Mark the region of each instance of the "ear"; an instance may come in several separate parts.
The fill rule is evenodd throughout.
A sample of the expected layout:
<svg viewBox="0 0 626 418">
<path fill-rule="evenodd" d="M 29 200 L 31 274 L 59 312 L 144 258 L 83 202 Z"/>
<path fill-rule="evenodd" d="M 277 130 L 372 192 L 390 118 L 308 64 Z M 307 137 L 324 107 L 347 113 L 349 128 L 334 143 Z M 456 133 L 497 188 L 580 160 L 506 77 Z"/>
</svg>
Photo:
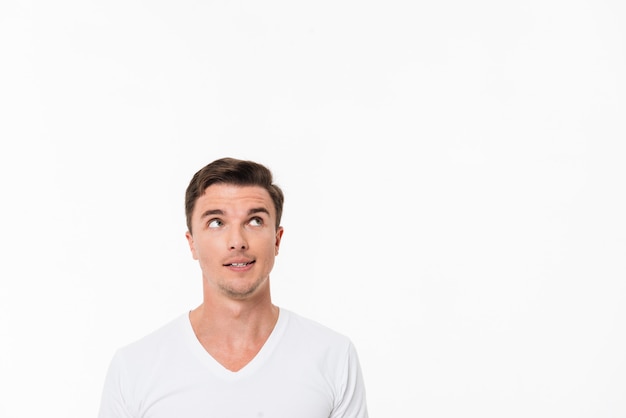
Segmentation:
<svg viewBox="0 0 626 418">
<path fill-rule="evenodd" d="M 193 259 L 198 260 L 193 238 L 192 234 L 188 231 L 185 234 L 185 236 L 188 242 Z"/>
<path fill-rule="evenodd" d="M 284 231 L 283 227 L 279 227 L 276 232 L 275 249 L 275 255 L 278 255 L 279 251 L 279 249 L 282 237 Z"/>
</svg>

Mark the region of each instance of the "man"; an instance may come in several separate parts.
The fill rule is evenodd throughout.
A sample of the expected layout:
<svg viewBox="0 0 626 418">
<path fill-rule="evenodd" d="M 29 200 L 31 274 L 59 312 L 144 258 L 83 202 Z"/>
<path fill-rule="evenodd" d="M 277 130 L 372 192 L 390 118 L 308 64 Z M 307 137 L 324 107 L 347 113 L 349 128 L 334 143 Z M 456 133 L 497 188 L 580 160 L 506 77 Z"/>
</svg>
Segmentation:
<svg viewBox="0 0 626 418">
<path fill-rule="evenodd" d="M 203 284 L 203 301 L 201 305 L 140 340 L 117 351 L 111 363 L 104 386 L 99 418 L 368 418 L 365 391 L 358 358 L 354 347 L 348 338 L 312 321 L 274 305 L 271 299 L 269 278 L 284 233 L 280 223 L 284 199 L 282 190 L 274 184 L 271 172 L 264 166 L 251 161 L 223 158 L 210 163 L 194 175 L 186 191 L 187 239 L 193 258 L 199 262 Z"/>
</svg>

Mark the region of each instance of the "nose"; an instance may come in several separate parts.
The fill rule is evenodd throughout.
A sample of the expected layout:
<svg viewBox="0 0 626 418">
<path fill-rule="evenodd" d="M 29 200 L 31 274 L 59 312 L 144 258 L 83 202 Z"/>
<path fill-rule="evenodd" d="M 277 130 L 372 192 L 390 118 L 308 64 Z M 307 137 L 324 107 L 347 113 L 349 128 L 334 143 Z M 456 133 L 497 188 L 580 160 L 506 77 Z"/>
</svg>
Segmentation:
<svg viewBox="0 0 626 418">
<path fill-rule="evenodd" d="M 229 235 L 228 246 L 230 250 L 244 250 L 248 248 L 247 240 L 244 233 L 243 229 L 238 228 L 234 228 Z"/>
</svg>

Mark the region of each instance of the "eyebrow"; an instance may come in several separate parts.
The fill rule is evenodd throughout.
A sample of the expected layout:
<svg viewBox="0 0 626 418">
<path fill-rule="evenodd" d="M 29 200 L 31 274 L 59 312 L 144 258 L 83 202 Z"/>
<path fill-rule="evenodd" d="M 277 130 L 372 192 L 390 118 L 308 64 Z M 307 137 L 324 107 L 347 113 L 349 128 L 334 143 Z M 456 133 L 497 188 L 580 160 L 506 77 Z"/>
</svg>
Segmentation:
<svg viewBox="0 0 626 418">
<path fill-rule="evenodd" d="M 264 207 L 260 207 L 256 208 L 253 208 L 248 211 L 248 215 L 250 215 L 258 213 L 264 213 L 268 215 L 269 216 L 270 214 L 268 210 Z"/>
<path fill-rule="evenodd" d="M 213 210 L 208 210 L 202 213 L 201 217 L 199 218 L 203 219 L 209 216 L 216 215 L 222 215 L 225 213 L 221 210 L 217 209 L 211 209 Z"/>
<path fill-rule="evenodd" d="M 214 215 L 224 215 L 224 211 L 220 209 L 211 209 L 202 213 L 201 218 L 202 219 Z M 262 207 L 257 207 L 259 208 L 252 208 L 248 211 L 248 215 L 251 215 L 259 213 L 264 213 L 268 215 L 269 217 L 270 213 L 269 212 L 266 208 Z"/>
</svg>

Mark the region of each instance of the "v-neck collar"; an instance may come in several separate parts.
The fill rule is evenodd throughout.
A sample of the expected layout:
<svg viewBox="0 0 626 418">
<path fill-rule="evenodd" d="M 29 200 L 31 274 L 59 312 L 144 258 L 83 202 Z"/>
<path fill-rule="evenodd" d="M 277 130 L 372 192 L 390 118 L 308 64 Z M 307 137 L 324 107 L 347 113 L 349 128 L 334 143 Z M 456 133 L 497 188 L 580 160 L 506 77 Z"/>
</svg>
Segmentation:
<svg viewBox="0 0 626 418">
<path fill-rule="evenodd" d="M 279 312 L 277 321 L 271 333 L 257 354 L 244 367 L 237 371 L 232 371 L 227 369 L 214 358 L 202 345 L 195 334 L 188 314 L 183 315 L 184 325 L 184 336 L 186 344 L 209 371 L 215 375 L 227 380 L 236 380 L 252 374 L 262 367 L 274 350 L 286 328 L 289 316 L 288 312 L 279 307 Z"/>
</svg>

